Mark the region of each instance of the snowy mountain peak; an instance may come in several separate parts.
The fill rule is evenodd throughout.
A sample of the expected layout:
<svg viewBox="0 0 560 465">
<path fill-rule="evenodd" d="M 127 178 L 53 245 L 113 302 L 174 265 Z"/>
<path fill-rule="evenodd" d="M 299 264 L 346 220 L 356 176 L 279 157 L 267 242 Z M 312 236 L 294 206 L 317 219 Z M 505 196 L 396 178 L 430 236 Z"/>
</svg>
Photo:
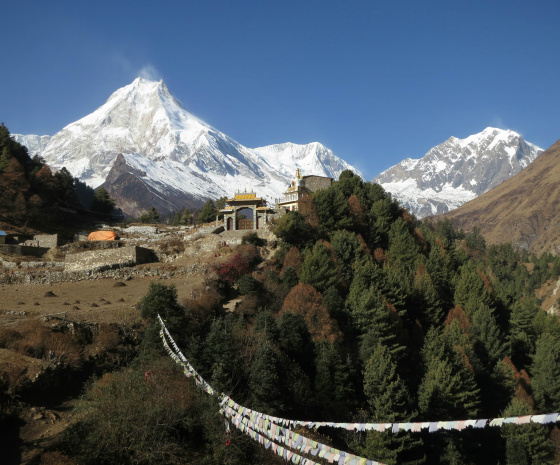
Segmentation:
<svg viewBox="0 0 560 465">
<path fill-rule="evenodd" d="M 498 185 L 506 179 L 518 173 L 536 158 L 543 150 L 536 146 L 527 142 L 515 131 L 489 127 L 478 133 L 463 139 L 453 137 L 433 148 L 422 159 L 407 159 L 378 175 L 373 181 L 383 186 L 419 217 L 442 213 L 455 208 Z"/>
<path fill-rule="evenodd" d="M 127 214 L 135 215 L 154 206 L 164 212 L 198 204 L 206 199 L 229 195 L 240 185 L 249 186 L 271 201 L 282 196 L 297 167 L 304 173 L 337 178 L 344 169 L 356 170 L 319 143 L 300 145 L 288 143 L 254 149 L 247 148 L 190 113 L 173 96 L 163 81 L 153 81 L 140 77 L 130 84 L 115 91 L 106 102 L 92 113 L 65 127 L 51 138 L 41 154 L 54 169 L 65 167 L 76 177 L 93 187 L 103 184 Z"/>
</svg>

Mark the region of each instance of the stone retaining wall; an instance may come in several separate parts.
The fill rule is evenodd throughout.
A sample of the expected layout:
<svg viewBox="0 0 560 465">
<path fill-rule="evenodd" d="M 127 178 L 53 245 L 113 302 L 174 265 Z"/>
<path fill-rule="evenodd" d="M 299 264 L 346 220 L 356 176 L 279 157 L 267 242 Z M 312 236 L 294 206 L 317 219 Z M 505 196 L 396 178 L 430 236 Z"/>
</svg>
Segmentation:
<svg viewBox="0 0 560 465">
<path fill-rule="evenodd" d="M 48 252 L 49 248 L 44 247 L 26 246 L 15 245 L 5 244 L 0 244 L 0 252 L 8 253 L 10 254 L 26 256 L 41 257 Z"/>
<path fill-rule="evenodd" d="M 135 246 L 128 246 L 112 249 L 98 250 L 68 255 L 66 256 L 65 271 L 101 270 L 119 267 L 127 267 L 150 262 L 156 260 L 152 250 Z"/>
</svg>

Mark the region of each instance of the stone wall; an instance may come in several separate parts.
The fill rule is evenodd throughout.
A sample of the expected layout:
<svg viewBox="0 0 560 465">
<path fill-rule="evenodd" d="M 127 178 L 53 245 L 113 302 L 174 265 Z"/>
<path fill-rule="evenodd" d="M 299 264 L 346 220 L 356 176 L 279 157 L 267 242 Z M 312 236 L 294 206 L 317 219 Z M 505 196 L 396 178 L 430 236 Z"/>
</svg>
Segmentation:
<svg viewBox="0 0 560 465">
<path fill-rule="evenodd" d="M 65 271 L 99 270 L 122 267 L 134 266 L 139 264 L 152 262 L 156 260 L 152 250 L 135 246 L 129 246 L 112 249 L 96 250 L 93 251 L 66 255 Z"/>
<path fill-rule="evenodd" d="M 56 247 L 61 244 L 58 234 L 53 234 L 55 235 L 36 235 L 34 236 L 34 240 L 38 242 L 39 247 L 45 247 L 49 248 Z"/>
<path fill-rule="evenodd" d="M 304 176 L 303 178 L 305 181 L 305 187 L 309 189 L 313 193 L 321 189 L 326 189 L 330 187 L 332 183 L 332 178 L 321 176 L 317 176 L 312 175 L 308 176 Z"/>
<path fill-rule="evenodd" d="M 8 253 L 10 254 L 26 256 L 41 257 L 48 252 L 49 248 L 44 247 L 32 246 L 25 246 L 5 244 L 0 244 L 0 252 Z"/>
<path fill-rule="evenodd" d="M 86 232 L 79 232 L 73 235 L 73 242 L 78 242 L 87 241 L 88 239 L 88 235 L 90 235 Z"/>
</svg>

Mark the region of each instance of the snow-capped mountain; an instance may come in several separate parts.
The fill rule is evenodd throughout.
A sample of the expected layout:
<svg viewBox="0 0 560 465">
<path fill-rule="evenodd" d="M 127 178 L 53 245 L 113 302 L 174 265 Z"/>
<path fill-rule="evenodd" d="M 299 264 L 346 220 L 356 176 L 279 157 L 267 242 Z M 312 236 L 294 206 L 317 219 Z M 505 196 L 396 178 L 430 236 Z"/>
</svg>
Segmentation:
<svg viewBox="0 0 560 465">
<path fill-rule="evenodd" d="M 190 113 L 173 97 L 164 83 L 138 78 L 130 84 L 114 92 L 105 104 L 89 115 L 69 125 L 53 136 L 40 154 L 53 169 L 67 168 L 72 174 L 93 187 L 104 185 L 126 214 L 136 215 L 154 205 L 159 211 L 172 211 L 188 206 L 199 206 L 205 199 L 231 195 L 238 189 L 252 189 L 271 202 L 285 191 L 297 167 L 305 174 L 322 175 L 337 178 L 344 169 L 356 170 L 320 144 L 297 145 L 288 143 L 255 149 L 247 148 Z"/>
<path fill-rule="evenodd" d="M 51 138 L 51 136 L 47 135 L 30 135 L 12 134 L 13 139 L 17 142 L 25 146 L 28 150 L 29 155 L 32 157 L 43 152 Z"/>
<path fill-rule="evenodd" d="M 542 149 L 526 141 L 517 132 L 488 127 L 481 132 L 463 139 L 452 137 L 433 148 L 421 159 L 407 159 L 376 176 L 372 181 L 379 184 L 396 198 L 406 207 L 420 218 L 449 211 L 493 188 L 512 176 L 518 173 L 542 153 Z"/>
</svg>

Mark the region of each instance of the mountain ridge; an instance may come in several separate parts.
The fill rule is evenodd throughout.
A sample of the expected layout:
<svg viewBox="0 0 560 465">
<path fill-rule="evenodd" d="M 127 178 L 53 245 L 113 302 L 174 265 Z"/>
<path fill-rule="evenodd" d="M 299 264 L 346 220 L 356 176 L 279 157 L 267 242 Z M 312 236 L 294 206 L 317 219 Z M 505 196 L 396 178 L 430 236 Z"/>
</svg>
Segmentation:
<svg viewBox="0 0 560 465">
<path fill-rule="evenodd" d="M 322 175 L 336 178 L 345 169 L 360 172 L 318 142 L 305 145 L 285 143 L 251 149 L 246 147 L 187 111 L 171 93 L 163 81 L 158 82 L 137 78 L 130 84 L 115 91 L 104 104 L 88 115 L 69 125 L 50 138 L 41 155 L 56 171 L 64 166 L 76 177 L 93 187 L 104 186 L 120 205 L 137 205 L 132 209 L 122 208 L 129 215 L 134 216 L 149 208 L 150 195 L 143 199 L 133 199 L 121 197 L 127 191 L 157 192 L 164 201 L 161 206 L 166 212 L 184 208 L 185 204 L 200 205 L 208 198 L 232 194 L 235 188 L 241 185 L 258 191 L 260 195 L 271 202 L 280 197 L 287 187 L 297 168 L 306 174 Z M 134 183 L 137 187 L 111 186 L 118 178 Z M 113 174 L 111 172 L 119 155 L 123 156 Z M 128 166 L 131 176 L 122 177 Z"/>
<path fill-rule="evenodd" d="M 560 253 L 560 191 L 557 180 L 560 179 L 560 139 L 544 152 L 524 170 L 479 197 L 441 216 L 452 219 L 457 226 L 468 231 L 477 226 L 489 245 L 507 241 L 515 246 L 536 254 L 544 252 Z"/>
<path fill-rule="evenodd" d="M 420 159 L 408 158 L 379 174 L 371 181 L 378 183 L 391 193 L 420 218 L 443 213 L 458 207 L 466 202 L 495 187 L 505 180 L 521 171 L 539 156 L 543 150 L 535 145 L 525 141 L 517 132 L 489 127 L 480 132 L 463 139 L 451 137 L 444 142 L 432 148 Z"/>
</svg>

